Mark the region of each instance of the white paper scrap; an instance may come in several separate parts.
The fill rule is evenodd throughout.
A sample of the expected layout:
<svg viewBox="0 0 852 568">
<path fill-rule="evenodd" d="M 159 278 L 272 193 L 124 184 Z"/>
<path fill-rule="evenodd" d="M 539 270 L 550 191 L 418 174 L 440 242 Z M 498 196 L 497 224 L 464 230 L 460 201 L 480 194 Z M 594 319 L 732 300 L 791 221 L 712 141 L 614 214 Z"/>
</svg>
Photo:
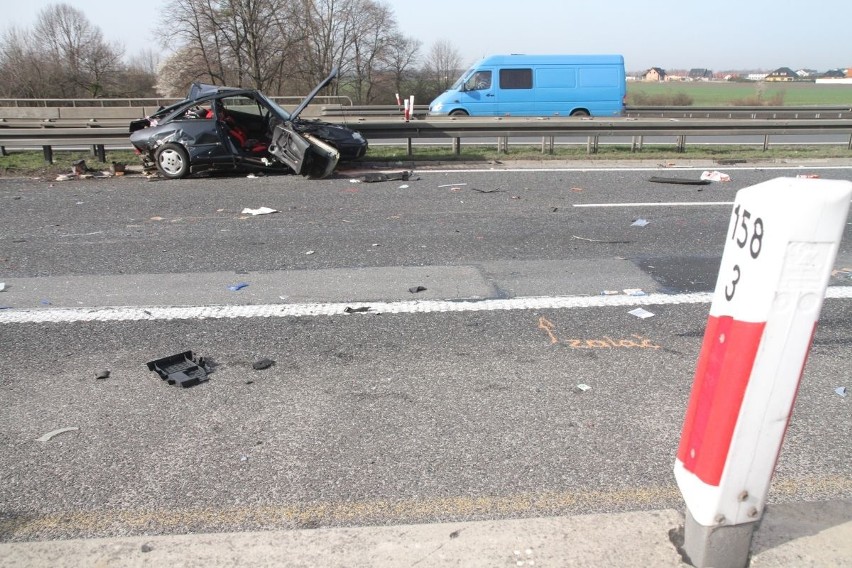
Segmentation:
<svg viewBox="0 0 852 568">
<path fill-rule="evenodd" d="M 654 316 L 655 314 L 646 310 L 642 308 L 637 308 L 628 312 L 628 313 L 642 319 L 646 319 Z"/>
</svg>

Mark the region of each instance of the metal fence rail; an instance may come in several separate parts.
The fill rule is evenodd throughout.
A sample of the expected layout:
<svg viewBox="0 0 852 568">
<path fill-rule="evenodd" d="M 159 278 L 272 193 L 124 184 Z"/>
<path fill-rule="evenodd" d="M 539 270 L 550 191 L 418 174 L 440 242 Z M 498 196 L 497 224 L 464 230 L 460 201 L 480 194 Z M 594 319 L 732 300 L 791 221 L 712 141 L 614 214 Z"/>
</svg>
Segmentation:
<svg viewBox="0 0 852 568">
<path fill-rule="evenodd" d="M 455 152 L 459 153 L 462 138 L 495 138 L 507 141 L 511 137 L 543 137 L 543 151 L 547 151 L 546 140 L 550 140 L 550 151 L 555 137 L 588 137 L 588 152 L 596 153 L 600 137 L 633 136 L 632 150 L 641 150 L 642 139 L 647 136 L 675 136 L 677 151 L 684 151 L 688 136 L 764 136 L 764 149 L 769 146 L 769 137 L 775 135 L 807 135 L 840 134 L 850 136 L 846 147 L 852 150 L 852 119 L 812 119 L 808 120 L 744 119 L 715 120 L 711 119 L 666 119 L 630 118 L 608 119 L 568 118 L 494 118 L 487 119 L 450 118 L 404 121 L 400 119 L 362 118 L 344 121 L 351 127 L 358 130 L 369 140 L 407 140 L 409 154 L 412 154 L 412 141 L 418 139 L 446 139 L 452 143 Z M 71 127 L 49 128 L 0 128 L 0 148 L 4 154 L 7 148 L 43 148 L 47 161 L 52 161 L 52 148 L 91 146 L 96 148 L 99 160 L 104 160 L 104 145 L 129 147 L 128 128 L 108 127 L 99 128 Z"/>
</svg>

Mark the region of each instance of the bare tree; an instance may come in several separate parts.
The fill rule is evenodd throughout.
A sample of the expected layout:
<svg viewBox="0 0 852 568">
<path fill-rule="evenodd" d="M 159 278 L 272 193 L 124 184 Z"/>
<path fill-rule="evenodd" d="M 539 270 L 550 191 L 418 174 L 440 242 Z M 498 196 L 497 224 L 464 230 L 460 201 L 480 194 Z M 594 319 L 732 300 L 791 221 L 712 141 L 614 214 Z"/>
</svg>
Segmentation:
<svg viewBox="0 0 852 568">
<path fill-rule="evenodd" d="M 92 25 L 81 11 L 65 3 L 52 4 L 40 12 L 34 28 L 33 35 L 37 44 L 41 45 L 48 59 L 43 63 L 47 66 L 56 66 L 55 74 L 66 83 L 63 87 L 71 85 L 76 87 L 70 95 L 77 95 L 84 92 L 92 96 L 101 96 L 108 93 L 116 83 L 118 74 L 122 67 L 121 60 L 124 51 L 119 45 L 109 44 L 104 40 L 100 29 Z"/>
<path fill-rule="evenodd" d="M 411 87 L 405 88 L 406 83 L 410 82 L 415 67 L 418 61 L 421 44 L 419 40 L 406 37 L 397 32 L 390 40 L 386 51 L 385 60 L 392 84 L 393 93 L 403 93 L 412 90 Z"/>
<path fill-rule="evenodd" d="M 454 82 L 461 71 L 461 57 L 455 47 L 448 40 L 438 40 L 432 47 L 427 57 L 424 70 L 427 76 L 433 83 L 438 92 L 445 90 Z"/>
</svg>

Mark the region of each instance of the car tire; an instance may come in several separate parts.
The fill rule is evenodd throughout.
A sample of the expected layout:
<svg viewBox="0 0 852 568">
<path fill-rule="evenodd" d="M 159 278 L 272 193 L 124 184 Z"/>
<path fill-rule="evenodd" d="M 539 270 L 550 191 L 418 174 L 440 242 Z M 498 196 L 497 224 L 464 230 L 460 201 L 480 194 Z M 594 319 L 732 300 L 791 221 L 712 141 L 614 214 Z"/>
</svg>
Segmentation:
<svg viewBox="0 0 852 568">
<path fill-rule="evenodd" d="M 466 117 L 470 115 L 465 111 L 460 109 L 459 109 L 457 109 L 450 112 L 448 116 L 457 117 Z"/>
<path fill-rule="evenodd" d="M 167 143 L 160 147 L 155 154 L 155 159 L 157 168 L 161 175 L 169 179 L 178 179 L 186 176 L 189 172 L 189 157 L 187 151 L 182 145 L 174 143 Z"/>
<path fill-rule="evenodd" d="M 578 109 L 573 111 L 570 115 L 572 117 L 586 117 L 590 116 L 590 114 L 587 110 L 583 109 Z"/>
</svg>

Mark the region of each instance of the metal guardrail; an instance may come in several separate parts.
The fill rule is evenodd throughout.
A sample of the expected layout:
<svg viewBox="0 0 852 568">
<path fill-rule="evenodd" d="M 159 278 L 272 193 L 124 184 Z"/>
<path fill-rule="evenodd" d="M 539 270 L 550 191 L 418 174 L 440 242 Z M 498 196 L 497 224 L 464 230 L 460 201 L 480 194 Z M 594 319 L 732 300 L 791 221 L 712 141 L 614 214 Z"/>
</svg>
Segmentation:
<svg viewBox="0 0 852 568">
<path fill-rule="evenodd" d="M 344 121 L 351 127 L 358 130 L 369 140 L 407 140 L 409 156 L 412 154 L 412 139 L 451 139 L 455 153 L 460 151 L 461 139 L 491 137 L 506 141 L 511 137 L 543 137 L 542 150 L 552 149 L 554 137 L 588 137 L 588 152 L 596 153 L 600 137 L 633 136 L 632 151 L 641 150 L 644 136 L 675 136 L 677 151 L 684 151 L 687 136 L 727 136 L 764 135 L 764 149 L 768 148 L 770 135 L 805 135 L 842 134 L 850 136 L 847 146 L 852 151 L 852 119 L 829 120 L 825 119 L 797 120 L 756 119 L 750 120 L 735 119 L 725 120 L 690 119 L 639 119 L 629 118 L 607 119 L 575 118 L 501 118 L 479 119 L 450 117 L 437 119 L 405 121 L 363 117 L 357 120 Z M 103 145 L 129 145 L 127 128 L 59 128 L 0 128 L 0 146 L 5 154 L 5 148 L 43 148 L 46 160 L 51 161 L 53 147 L 77 147 L 90 145 L 101 148 L 97 155 L 103 162 Z"/>
<path fill-rule="evenodd" d="M 637 118 L 680 118 L 779 119 L 843 119 L 852 118 L 852 105 L 832 106 L 804 106 L 794 107 L 772 106 L 741 107 L 737 106 L 705 106 L 701 107 L 689 106 L 627 106 L 623 116 Z M 385 117 L 402 116 L 403 108 L 396 105 L 335 105 L 323 105 L 320 110 L 320 115 L 324 117 Z M 412 115 L 416 118 L 428 118 L 428 105 L 415 105 Z"/>
</svg>

